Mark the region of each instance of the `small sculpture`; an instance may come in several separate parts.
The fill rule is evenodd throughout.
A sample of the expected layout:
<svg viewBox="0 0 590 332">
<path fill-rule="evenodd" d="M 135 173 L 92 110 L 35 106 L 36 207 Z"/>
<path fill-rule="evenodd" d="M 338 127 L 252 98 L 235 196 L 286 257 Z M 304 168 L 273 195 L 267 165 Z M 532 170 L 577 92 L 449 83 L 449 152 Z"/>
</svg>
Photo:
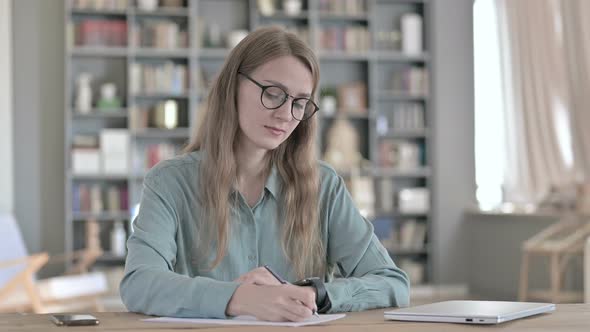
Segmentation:
<svg viewBox="0 0 590 332">
<path fill-rule="evenodd" d="M 351 124 L 350 121 L 342 117 L 335 119 L 327 134 L 327 140 L 326 151 L 324 155 L 325 161 L 332 165 L 337 171 L 348 171 L 360 168 L 363 159 L 359 147 L 359 139 L 358 134 L 355 129 Z"/>
<path fill-rule="evenodd" d="M 77 83 L 77 96 L 75 105 L 76 109 L 79 113 L 87 114 L 91 112 L 92 106 L 92 92 L 91 83 L 92 77 L 90 73 L 83 72 L 78 76 Z"/>
</svg>

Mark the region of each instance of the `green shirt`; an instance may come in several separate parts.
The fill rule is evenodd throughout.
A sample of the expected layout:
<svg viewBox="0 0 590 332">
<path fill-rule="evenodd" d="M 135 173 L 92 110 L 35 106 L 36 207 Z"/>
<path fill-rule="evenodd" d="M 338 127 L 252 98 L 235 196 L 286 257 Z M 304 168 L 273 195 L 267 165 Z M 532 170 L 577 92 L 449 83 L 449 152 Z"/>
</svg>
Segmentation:
<svg viewBox="0 0 590 332">
<path fill-rule="evenodd" d="M 146 176 L 138 215 L 133 224 L 134 230 L 127 243 L 128 251 L 124 277 L 120 286 L 121 299 L 130 311 L 163 316 L 225 318 L 226 307 L 239 283 L 232 281 L 255 268 L 268 264 L 280 275 L 292 283 L 296 278 L 283 254 L 281 243 L 281 220 L 277 220 L 277 212 L 280 207 L 281 180 L 274 168 L 270 173 L 260 200 L 253 208 L 249 207 L 242 195 L 236 192 L 237 205 L 232 212 L 227 254 L 215 269 L 208 269 L 211 260 L 205 262 L 197 250 L 197 223 L 200 207 L 197 201 L 198 166 L 201 157 L 199 152 L 193 152 L 158 164 Z M 407 306 L 409 302 L 409 282 L 406 274 L 396 266 L 373 232 L 372 224 L 363 218 L 355 206 L 341 177 L 330 167 L 319 162 L 321 185 L 319 203 L 323 242 L 327 250 L 326 262 L 336 267 L 340 277 L 323 276 L 332 306 L 330 312 L 357 311 L 380 307 Z M 212 248 L 208 254 L 210 260 L 215 256 L 216 250 Z"/>
</svg>

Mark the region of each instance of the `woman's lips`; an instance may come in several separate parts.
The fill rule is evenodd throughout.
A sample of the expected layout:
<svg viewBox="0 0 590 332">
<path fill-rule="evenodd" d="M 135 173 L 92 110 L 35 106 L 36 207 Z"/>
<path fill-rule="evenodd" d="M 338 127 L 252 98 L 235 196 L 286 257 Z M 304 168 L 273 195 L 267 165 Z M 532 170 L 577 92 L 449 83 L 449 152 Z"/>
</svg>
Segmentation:
<svg viewBox="0 0 590 332">
<path fill-rule="evenodd" d="M 274 127 L 268 126 L 264 126 L 269 132 L 275 136 L 279 136 L 285 133 L 286 131 L 282 129 Z"/>
</svg>

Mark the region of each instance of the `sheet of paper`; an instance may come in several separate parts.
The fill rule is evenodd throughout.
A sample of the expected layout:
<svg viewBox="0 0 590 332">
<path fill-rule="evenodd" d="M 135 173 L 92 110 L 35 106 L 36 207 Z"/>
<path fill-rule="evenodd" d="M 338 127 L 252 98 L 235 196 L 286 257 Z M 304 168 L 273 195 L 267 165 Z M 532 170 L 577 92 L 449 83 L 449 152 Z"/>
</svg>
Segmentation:
<svg viewBox="0 0 590 332">
<path fill-rule="evenodd" d="M 163 317 L 144 319 L 142 320 L 146 322 L 169 323 L 207 324 L 228 325 L 249 325 L 272 326 L 278 326 L 295 327 L 319 324 L 343 318 L 346 314 L 325 314 L 318 317 L 314 316 L 302 322 L 278 322 L 260 321 L 251 316 L 240 316 L 230 319 L 207 319 L 185 318 Z"/>
</svg>

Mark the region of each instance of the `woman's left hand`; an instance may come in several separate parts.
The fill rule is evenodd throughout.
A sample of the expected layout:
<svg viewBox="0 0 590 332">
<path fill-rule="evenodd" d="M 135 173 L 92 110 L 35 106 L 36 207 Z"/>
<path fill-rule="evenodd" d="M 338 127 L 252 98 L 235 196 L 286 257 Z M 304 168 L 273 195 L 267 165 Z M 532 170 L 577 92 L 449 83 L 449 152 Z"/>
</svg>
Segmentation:
<svg viewBox="0 0 590 332">
<path fill-rule="evenodd" d="M 242 275 L 234 281 L 239 283 L 259 285 L 282 285 L 266 268 L 262 267 L 257 268 L 252 270 Z"/>
</svg>

